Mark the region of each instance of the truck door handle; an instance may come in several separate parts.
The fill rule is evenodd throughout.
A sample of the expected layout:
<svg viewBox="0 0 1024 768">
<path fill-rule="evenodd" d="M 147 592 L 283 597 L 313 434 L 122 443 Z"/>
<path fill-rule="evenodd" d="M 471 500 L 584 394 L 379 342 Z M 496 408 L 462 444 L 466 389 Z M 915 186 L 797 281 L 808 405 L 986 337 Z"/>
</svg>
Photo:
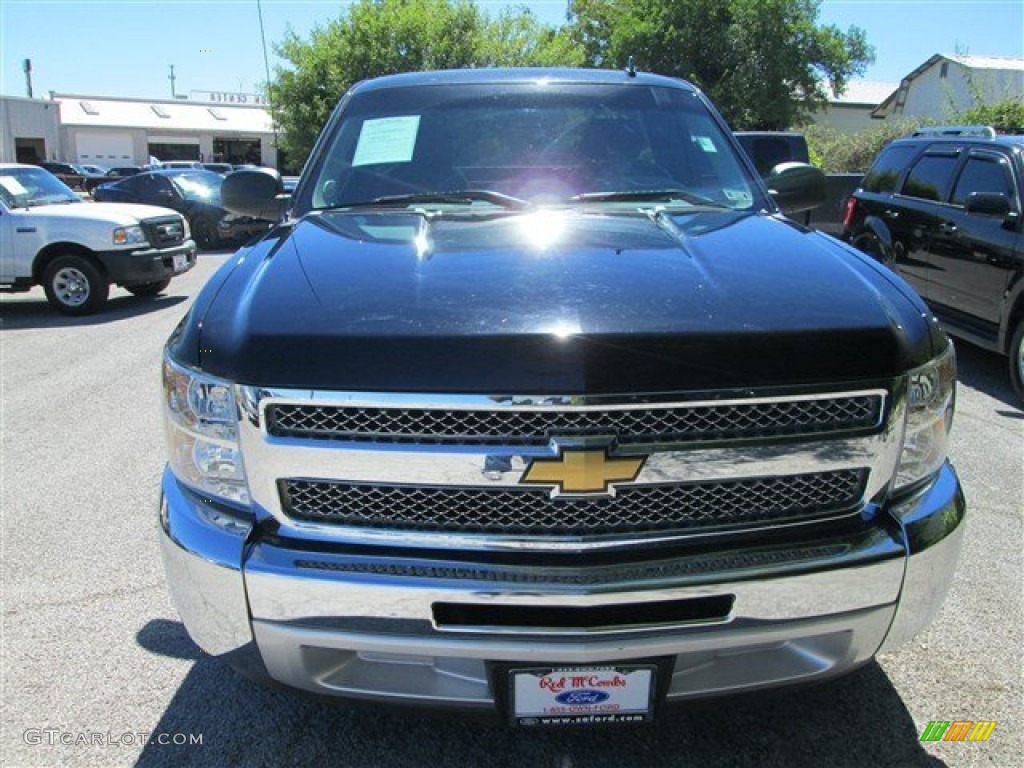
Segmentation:
<svg viewBox="0 0 1024 768">
<path fill-rule="evenodd" d="M 957 230 L 957 225 L 953 223 L 949 222 L 942 222 L 938 227 L 939 231 L 944 234 L 954 234 Z"/>
</svg>

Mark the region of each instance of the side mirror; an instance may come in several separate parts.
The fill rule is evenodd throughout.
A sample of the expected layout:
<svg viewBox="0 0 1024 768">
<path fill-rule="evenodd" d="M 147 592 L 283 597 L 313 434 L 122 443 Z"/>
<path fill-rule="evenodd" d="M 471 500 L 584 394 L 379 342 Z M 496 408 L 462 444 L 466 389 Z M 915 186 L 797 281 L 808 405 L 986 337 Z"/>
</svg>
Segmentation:
<svg viewBox="0 0 1024 768">
<path fill-rule="evenodd" d="M 1011 207 L 1009 199 L 1004 193 L 987 193 L 975 192 L 968 195 L 965 208 L 966 212 L 980 215 L 1004 218 L 1011 214 Z"/>
<path fill-rule="evenodd" d="M 238 170 L 225 177 L 221 190 L 221 200 L 223 207 L 232 213 L 275 222 L 281 220 L 290 206 L 290 195 L 285 194 L 281 176 L 276 170 L 267 168 Z"/>
<path fill-rule="evenodd" d="M 807 211 L 817 207 L 826 200 L 826 181 L 824 173 L 819 169 L 805 163 L 787 162 L 774 166 L 766 178 L 765 182 L 772 197 L 786 215 Z"/>
</svg>

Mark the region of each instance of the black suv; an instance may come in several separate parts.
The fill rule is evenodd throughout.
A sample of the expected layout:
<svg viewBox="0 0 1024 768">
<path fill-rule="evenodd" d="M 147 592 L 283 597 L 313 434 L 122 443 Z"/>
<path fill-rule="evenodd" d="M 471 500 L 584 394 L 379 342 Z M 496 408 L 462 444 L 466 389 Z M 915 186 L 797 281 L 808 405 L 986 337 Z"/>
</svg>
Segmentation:
<svg viewBox="0 0 1024 768">
<path fill-rule="evenodd" d="M 900 273 L 923 297 L 949 332 L 976 344 L 1009 356 L 1011 378 L 1018 395 L 1024 398 L 1024 238 L 1022 234 L 1021 191 L 1024 180 L 1024 136 L 996 136 L 993 131 L 964 128 L 931 128 L 890 143 L 880 154 L 849 201 L 844 224 L 843 237 Z"/>
</svg>

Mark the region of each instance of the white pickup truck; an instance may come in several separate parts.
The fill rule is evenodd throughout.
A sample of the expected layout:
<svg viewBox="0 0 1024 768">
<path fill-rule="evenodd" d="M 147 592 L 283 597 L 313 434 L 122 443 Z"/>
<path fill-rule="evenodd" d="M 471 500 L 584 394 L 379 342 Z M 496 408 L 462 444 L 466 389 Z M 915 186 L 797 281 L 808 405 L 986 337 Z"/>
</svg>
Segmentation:
<svg viewBox="0 0 1024 768">
<path fill-rule="evenodd" d="M 196 264 L 196 248 L 184 217 L 170 209 L 135 204 L 87 203 L 52 174 L 36 166 L 0 163 L 0 291 L 21 292 L 41 284 L 51 305 L 63 314 L 82 315 L 98 312 L 107 300 L 111 283 L 119 285 L 137 296 L 154 296 L 165 289 L 173 276 L 186 272 Z"/>
</svg>

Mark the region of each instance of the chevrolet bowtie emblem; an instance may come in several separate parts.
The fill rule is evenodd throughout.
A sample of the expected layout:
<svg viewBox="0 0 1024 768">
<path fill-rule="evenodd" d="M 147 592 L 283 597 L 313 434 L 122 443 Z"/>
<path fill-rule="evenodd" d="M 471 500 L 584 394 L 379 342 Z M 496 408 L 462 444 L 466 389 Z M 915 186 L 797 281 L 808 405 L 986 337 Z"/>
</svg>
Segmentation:
<svg viewBox="0 0 1024 768">
<path fill-rule="evenodd" d="M 610 483 L 634 481 L 638 476 L 646 457 L 628 458 L 609 458 L 605 449 L 595 450 L 566 450 L 556 459 L 535 459 L 524 474 L 520 482 L 526 484 L 556 485 L 560 493 L 596 494 L 608 493 Z"/>
</svg>

